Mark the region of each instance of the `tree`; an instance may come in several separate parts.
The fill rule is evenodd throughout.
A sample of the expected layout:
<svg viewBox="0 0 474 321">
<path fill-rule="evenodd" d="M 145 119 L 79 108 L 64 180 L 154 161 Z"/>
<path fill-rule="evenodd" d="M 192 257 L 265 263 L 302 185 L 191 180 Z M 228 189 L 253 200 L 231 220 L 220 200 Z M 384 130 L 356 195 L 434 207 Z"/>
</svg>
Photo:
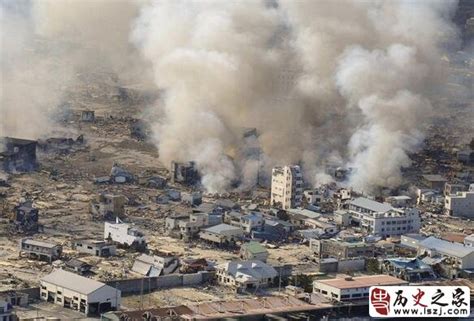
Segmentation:
<svg viewBox="0 0 474 321">
<path fill-rule="evenodd" d="M 289 284 L 303 288 L 305 292 L 310 293 L 313 291 L 313 277 L 308 275 L 302 274 L 298 274 L 298 275 L 290 277 Z"/>
<path fill-rule="evenodd" d="M 379 263 L 377 259 L 375 258 L 368 258 L 366 262 L 366 268 L 368 273 L 373 274 L 379 274 L 381 271 Z"/>
</svg>

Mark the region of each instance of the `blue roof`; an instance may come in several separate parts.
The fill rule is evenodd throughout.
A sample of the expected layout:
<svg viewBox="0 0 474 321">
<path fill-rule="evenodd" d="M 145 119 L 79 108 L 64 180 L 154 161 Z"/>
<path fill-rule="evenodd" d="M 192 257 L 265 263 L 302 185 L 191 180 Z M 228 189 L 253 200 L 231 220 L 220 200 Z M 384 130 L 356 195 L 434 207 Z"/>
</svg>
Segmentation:
<svg viewBox="0 0 474 321">
<path fill-rule="evenodd" d="M 460 243 L 456 243 L 443 240 L 437 238 L 432 236 L 431 236 L 426 239 L 420 242 L 419 245 L 420 247 L 432 250 L 435 250 L 441 254 L 449 256 L 461 258 L 469 255 L 474 252 L 474 248 L 466 246 Z"/>
</svg>

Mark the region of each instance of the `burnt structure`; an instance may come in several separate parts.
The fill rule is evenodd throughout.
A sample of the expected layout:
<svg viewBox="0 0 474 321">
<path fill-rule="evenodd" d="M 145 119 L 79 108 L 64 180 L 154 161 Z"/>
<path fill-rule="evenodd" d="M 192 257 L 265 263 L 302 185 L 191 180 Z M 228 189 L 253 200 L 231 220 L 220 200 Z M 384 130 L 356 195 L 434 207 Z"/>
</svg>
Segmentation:
<svg viewBox="0 0 474 321">
<path fill-rule="evenodd" d="M 15 232 L 24 233 L 35 233 L 39 231 L 42 227 L 39 223 L 39 213 L 38 209 L 32 207 L 32 202 L 27 202 L 14 207 L 13 214 L 11 220 L 12 225 Z"/>
<path fill-rule="evenodd" d="M 22 139 L 7 137 L 2 137 L 0 140 L 0 168 L 7 172 L 28 172 L 36 170 L 38 166 L 36 154 L 37 141 Z"/>
<path fill-rule="evenodd" d="M 38 148 L 43 151 L 48 153 L 67 154 L 71 152 L 77 147 L 84 146 L 84 138 L 82 134 L 75 139 L 71 138 L 59 137 L 54 137 L 43 140 L 38 140 Z"/>
<path fill-rule="evenodd" d="M 197 171 L 195 162 L 192 161 L 183 163 L 172 161 L 171 166 L 171 183 L 180 183 L 188 185 L 193 185 L 199 182 L 200 178 L 198 171 Z"/>
</svg>

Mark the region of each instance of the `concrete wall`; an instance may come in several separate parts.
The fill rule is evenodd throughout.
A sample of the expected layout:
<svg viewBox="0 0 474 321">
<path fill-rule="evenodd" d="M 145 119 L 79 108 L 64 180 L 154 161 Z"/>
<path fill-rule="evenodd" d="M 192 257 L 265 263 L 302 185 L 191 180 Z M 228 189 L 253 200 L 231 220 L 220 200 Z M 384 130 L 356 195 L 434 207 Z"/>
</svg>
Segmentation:
<svg viewBox="0 0 474 321">
<path fill-rule="evenodd" d="M 338 272 L 360 271 L 366 270 L 365 269 L 365 260 L 366 259 L 362 258 L 360 259 L 340 260 L 339 259 L 338 266 Z"/>
<path fill-rule="evenodd" d="M 113 280 L 105 282 L 107 284 L 120 290 L 124 294 L 140 293 L 143 288 L 143 293 L 147 293 L 154 290 L 162 288 L 169 288 L 185 286 L 191 286 L 205 283 L 214 279 L 215 272 L 200 272 L 192 274 L 172 274 L 164 276 L 144 278 L 138 278 L 122 280 Z"/>
</svg>

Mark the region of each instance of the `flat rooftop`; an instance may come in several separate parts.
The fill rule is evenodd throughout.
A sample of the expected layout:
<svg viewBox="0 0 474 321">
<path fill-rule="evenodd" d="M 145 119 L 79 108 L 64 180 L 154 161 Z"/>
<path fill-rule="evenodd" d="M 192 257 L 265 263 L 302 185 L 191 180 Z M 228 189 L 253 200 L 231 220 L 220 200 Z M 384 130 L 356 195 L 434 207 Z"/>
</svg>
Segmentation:
<svg viewBox="0 0 474 321">
<path fill-rule="evenodd" d="M 389 275 L 372 275 L 368 276 L 364 276 L 348 278 L 339 278 L 323 280 L 318 280 L 314 282 L 337 288 L 342 289 L 361 288 L 380 285 L 391 285 L 408 284 L 408 282 Z"/>
</svg>

